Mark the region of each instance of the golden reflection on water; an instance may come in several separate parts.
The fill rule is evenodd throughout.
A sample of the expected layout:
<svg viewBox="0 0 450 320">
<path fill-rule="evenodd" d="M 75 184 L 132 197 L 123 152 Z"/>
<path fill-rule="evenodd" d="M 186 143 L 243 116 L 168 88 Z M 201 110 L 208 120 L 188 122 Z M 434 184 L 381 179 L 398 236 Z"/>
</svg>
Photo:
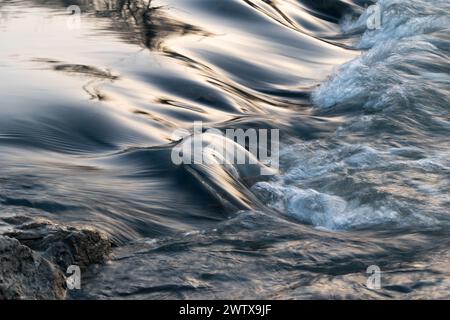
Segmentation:
<svg viewBox="0 0 450 320">
<path fill-rule="evenodd" d="M 0 7 L 8 14 L 0 26 L 0 90 L 2 94 L 0 137 L 2 143 L 22 146 L 28 160 L 44 172 L 57 164 L 40 160 L 46 153 L 50 161 L 57 154 L 69 169 L 93 167 L 104 170 L 93 184 L 107 189 L 94 194 L 114 193 L 119 201 L 130 201 L 121 193 L 128 193 L 131 198 L 140 197 L 141 188 L 149 188 L 158 195 L 150 207 L 158 212 L 171 205 L 173 200 L 163 206 L 158 203 L 170 199 L 171 191 L 166 186 L 169 182 L 156 178 L 157 182 L 145 182 L 145 187 L 136 182 L 134 189 L 124 182 L 108 185 L 109 179 L 101 175 L 126 164 L 129 173 L 159 175 L 158 169 L 141 169 L 139 160 L 126 152 L 144 147 L 145 160 L 147 148 L 157 147 L 166 148 L 172 143 L 171 134 L 178 128 L 191 129 L 194 121 L 202 121 L 206 127 L 225 127 L 248 122 L 260 126 L 288 127 L 296 119 L 312 125 L 334 119 L 313 119 L 308 104 L 307 93 L 337 65 L 355 56 L 357 52 L 346 50 L 313 36 L 314 32 L 332 33 L 337 28 L 316 18 L 298 15 L 299 5 L 290 1 L 267 4 L 262 1 L 213 1 L 195 0 L 191 1 L 155 0 L 151 5 L 164 7 L 148 11 L 143 1 L 139 7 L 121 7 L 118 1 L 73 1 L 82 8 L 79 27 L 68 24 L 73 17 L 66 12 L 66 1 L 10 1 Z M 201 179 L 223 191 L 223 197 L 235 202 L 238 207 L 250 208 L 258 203 L 242 183 L 221 166 L 197 167 L 191 170 L 193 175 L 202 174 Z M 159 159 L 155 163 L 143 160 L 144 166 L 162 165 L 166 171 L 170 164 Z M 100 220 L 109 231 L 120 225 L 106 227 L 111 220 L 111 216 L 103 216 Z M 192 199 L 184 198 L 185 206 L 198 206 Z M 193 215 L 204 214 L 204 207 L 192 209 Z M 150 152 L 152 157 L 163 157 L 164 151 Z M 61 183 L 57 190 L 63 194 L 69 189 Z M 138 168 L 129 167 L 130 160 L 139 162 Z M 117 207 L 105 205 L 111 212 L 117 212 Z M 71 182 L 72 186 L 84 184 L 77 180 Z M 174 219 L 172 226 L 181 224 Z M 306 31 L 308 23 L 312 29 Z"/>
</svg>

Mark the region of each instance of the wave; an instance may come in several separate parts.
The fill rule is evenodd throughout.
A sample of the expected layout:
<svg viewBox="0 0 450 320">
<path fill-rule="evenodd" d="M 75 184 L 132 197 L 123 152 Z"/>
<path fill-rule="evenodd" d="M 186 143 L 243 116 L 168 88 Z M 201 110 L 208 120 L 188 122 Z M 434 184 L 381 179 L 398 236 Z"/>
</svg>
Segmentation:
<svg viewBox="0 0 450 320">
<path fill-rule="evenodd" d="M 449 224 L 450 163 L 449 70 L 448 1 L 379 1 L 381 28 L 368 30 L 367 21 L 373 13 L 374 0 L 152 0 L 72 0 L 13 0 L 0 2 L 0 93 L 0 231 L 14 236 L 15 221 L 32 228 L 36 217 L 44 217 L 49 225 L 92 226 L 107 232 L 114 246 L 111 264 L 90 269 L 83 274 L 83 291 L 76 297 L 105 298 L 322 298 L 423 298 L 448 296 L 448 281 L 441 281 L 448 269 Z M 275 175 L 261 176 L 268 164 L 252 154 L 251 148 L 207 130 L 246 129 L 280 129 L 280 166 Z M 170 156 L 183 143 L 172 134 L 179 128 L 193 136 L 195 121 L 203 121 L 206 164 L 176 164 Z M 383 269 L 383 282 L 395 284 L 376 291 L 365 288 L 367 266 L 377 264 Z M 255 163 L 238 165 L 225 162 L 215 148 L 225 144 Z M 66 5 L 81 6 L 81 28 L 68 28 Z M 426 286 L 416 279 L 427 279 Z"/>
<path fill-rule="evenodd" d="M 399 227 L 436 225 L 449 220 L 445 213 L 448 204 L 443 195 L 449 187 L 444 176 L 449 174 L 448 150 L 450 122 L 449 111 L 450 82 L 449 37 L 449 4 L 445 1 L 381 1 L 376 2 L 381 16 L 381 26 L 369 31 L 367 21 L 374 12 L 372 7 L 356 18 L 355 13 L 349 14 L 340 21 L 343 32 L 354 35 L 359 34 L 354 47 L 364 50 L 360 56 L 344 64 L 312 93 L 311 99 L 318 115 L 337 116 L 345 117 L 344 123 L 329 138 L 318 143 L 301 143 L 284 149 L 285 173 L 274 182 L 257 183 L 253 188 L 268 204 L 306 223 L 332 230 L 346 230 L 386 225 Z M 430 183 L 431 176 L 437 178 Z"/>
</svg>

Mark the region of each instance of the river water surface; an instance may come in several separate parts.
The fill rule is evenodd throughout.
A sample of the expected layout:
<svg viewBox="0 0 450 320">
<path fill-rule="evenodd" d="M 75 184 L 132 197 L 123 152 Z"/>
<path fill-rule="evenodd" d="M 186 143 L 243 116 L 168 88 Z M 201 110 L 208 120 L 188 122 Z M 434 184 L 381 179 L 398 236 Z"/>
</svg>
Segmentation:
<svg viewBox="0 0 450 320">
<path fill-rule="evenodd" d="M 67 224 L 92 225 L 107 232 L 115 242 L 114 257 L 106 266 L 92 267 L 83 277 L 81 291 L 73 294 L 73 298 L 297 298 L 449 298 L 450 286 L 450 107 L 450 3 L 446 0 L 378 0 L 382 26 L 374 30 L 367 29 L 368 1 L 252 0 L 153 0 L 147 9 L 146 1 L 94 0 L 0 0 L 0 215 L 30 214 Z M 192 130 L 195 121 L 201 121 L 205 129 L 280 129 L 280 171 L 272 176 L 258 176 L 248 166 L 174 164 L 171 160 L 171 149 L 178 144 L 172 133 L 178 129 Z M 367 288 L 367 267 L 374 265 L 381 269 L 381 289 Z M 71 4 L 81 8 L 81 17 L 67 10 Z"/>
</svg>

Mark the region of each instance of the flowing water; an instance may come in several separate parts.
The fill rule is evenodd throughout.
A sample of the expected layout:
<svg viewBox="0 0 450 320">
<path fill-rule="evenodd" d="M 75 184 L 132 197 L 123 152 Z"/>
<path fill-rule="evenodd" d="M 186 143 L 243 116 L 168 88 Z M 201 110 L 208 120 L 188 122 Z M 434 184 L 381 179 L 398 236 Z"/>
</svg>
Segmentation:
<svg viewBox="0 0 450 320">
<path fill-rule="evenodd" d="M 45 217 L 56 222 L 94 226 L 107 232 L 115 242 L 114 257 L 107 265 L 93 267 L 83 276 L 82 290 L 71 295 L 75 298 L 450 298 L 450 114 L 450 2 L 446 0 L 378 0 L 382 22 L 379 28 L 368 28 L 371 0 L 153 0 L 148 8 L 146 1 L 104 0 L 0 0 L 0 216 L 26 214 Z M 175 165 L 171 159 L 172 149 L 179 143 L 172 134 L 178 129 L 192 130 L 195 121 L 202 121 L 204 128 L 280 129 L 280 171 L 273 176 L 260 176 L 248 165 Z M 381 289 L 368 288 L 366 269 L 373 264 L 381 268 Z M 81 18 L 71 9 L 65 11 L 70 4 L 81 7 Z"/>
</svg>

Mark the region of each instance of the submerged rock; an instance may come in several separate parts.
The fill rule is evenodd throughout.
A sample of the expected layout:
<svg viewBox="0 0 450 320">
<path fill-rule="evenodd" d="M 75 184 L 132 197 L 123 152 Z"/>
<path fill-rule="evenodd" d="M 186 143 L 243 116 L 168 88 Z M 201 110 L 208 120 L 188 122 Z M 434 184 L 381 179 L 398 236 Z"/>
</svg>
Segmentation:
<svg viewBox="0 0 450 320">
<path fill-rule="evenodd" d="M 65 278 L 62 272 L 50 262 L 27 247 L 21 244 L 18 240 L 7 237 L 0 236 L 0 299 L 64 299 L 66 295 L 66 287 Z"/>
</svg>

